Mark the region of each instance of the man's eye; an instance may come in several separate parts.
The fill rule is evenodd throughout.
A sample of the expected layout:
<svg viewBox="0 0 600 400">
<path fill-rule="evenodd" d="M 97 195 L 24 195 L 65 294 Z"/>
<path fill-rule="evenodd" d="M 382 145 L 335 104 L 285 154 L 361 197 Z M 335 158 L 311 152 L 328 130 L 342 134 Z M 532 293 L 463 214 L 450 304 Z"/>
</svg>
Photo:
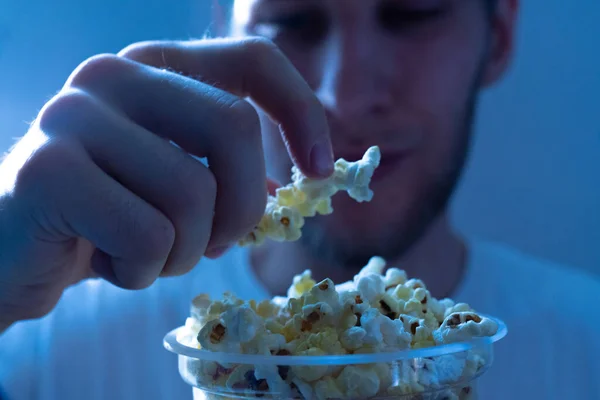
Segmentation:
<svg viewBox="0 0 600 400">
<path fill-rule="evenodd" d="M 326 15 L 320 12 L 302 12 L 269 19 L 258 24 L 260 29 L 261 24 L 266 32 L 271 32 L 272 39 L 277 40 L 283 40 L 288 39 L 301 42 L 305 44 L 315 44 L 324 39 L 327 33 L 329 26 L 329 21 Z"/>
<path fill-rule="evenodd" d="M 403 8 L 394 4 L 386 4 L 378 8 L 378 20 L 384 28 L 393 31 L 399 31 L 419 26 L 434 20 L 442 15 L 443 10 L 437 9 L 409 9 Z"/>
</svg>

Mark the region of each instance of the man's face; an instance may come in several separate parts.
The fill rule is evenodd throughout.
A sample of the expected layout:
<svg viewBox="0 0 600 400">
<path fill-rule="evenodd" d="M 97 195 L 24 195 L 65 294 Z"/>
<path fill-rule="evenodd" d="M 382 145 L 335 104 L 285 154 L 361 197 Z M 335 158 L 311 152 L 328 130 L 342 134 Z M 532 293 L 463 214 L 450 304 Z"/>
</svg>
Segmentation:
<svg viewBox="0 0 600 400">
<path fill-rule="evenodd" d="M 233 31 L 239 34 L 267 36 L 276 43 L 306 79 L 322 102 L 327 113 L 336 158 L 358 160 L 369 146 L 379 145 L 383 157 L 371 185 L 375 195 L 371 203 L 357 203 L 342 193 L 333 198 L 333 215 L 307 219 L 303 241 L 319 257 L 353 266 L 360 265 L 373 255 L 394 259 L 414 243 L 445 207 L 459 176 L 467 153 L 476 98 L 486 72 L 491 48 L 492 28 L 481 0 L 236 0 Z M 265 149 L 269 175 L 284 183 L 289 181 L 291 164 L 277 127 L 263 115 Z"/>
</svg>

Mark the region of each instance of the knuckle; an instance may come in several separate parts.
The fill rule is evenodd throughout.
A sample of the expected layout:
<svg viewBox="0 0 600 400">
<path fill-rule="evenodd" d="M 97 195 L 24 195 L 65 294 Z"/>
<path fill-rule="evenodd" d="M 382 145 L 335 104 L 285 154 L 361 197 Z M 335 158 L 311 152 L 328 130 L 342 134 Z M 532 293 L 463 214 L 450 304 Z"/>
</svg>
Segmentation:
<svg viewBox="0 0 600 400">
<path fill-rule="evenodd" d="M 256 190 L 252 197 L 243 196 L 244 202 L 237 207 L 237 213 L 235 213 L 235 219 L 231 224 L 231 234 L 236 238 L 241 238 L 253 230 L 258 224 L 265 213 L 266 201 L 266 190 L 264 194 L 262 191 Z"/>
<path fill-rule="evenodd" d="M 65 89 L 52 98 L 49 102 L 45 104 L 39 114 L 36 122 L 38 127 L 45 133 L 61 133 L 64 127 L 70 125 L 70 116 L 81 116 L 91 111 L 93 107 L 93 102 L 90 96 L 86 93 L 77 89 Z"/>
<path fill-rule="evenodd" d="M 175 241 L 176 234 L 176 230 L 172 222 L 166 217 L 161 214 L 158 214 L 149 220 L 147 226 L 143 231 L 141 244 L 142 250 L 147 258 L 152 261 L 166 260 Z"/>
<path fill-rule="evenodd" d="M 16 174 L 14 189 L 15 195 L 22 193 L 38 192 L 43 189 L 42 186 L 56 180 L 62 173 L 66 169 L 78 168 L 79 163 L 73 147 L 63 141 L 49 141 L 34 151 L 32 155 L 25 161 Z M 24 200 L 29 196 L 23 196 Z"/>
<path fill-rule="evenodd" d="M 128 66 L 127 62 L 123 58 L 113 54 L 99 54 L 89 58 L 79 65 L 71 75 L 67 82 L 67 86 L 82 88 L 92 86 L 98 82 L 122 73 L 125 71 Z"/>
<path fill-rule="evenodd" d="M 165 49 L 171 45 L 170 42 L 162 41 L 142 41 L 135 43 L 131 44 L 122 49 L 117 55 L 120 57 L 126 58 L 140 62 L 144 63 L 155 58 L 156 53 L 162 53 Z"/>
<path fill-rule="evenodd" d="M 189 168 L 189 163 L 178 168 L 172 175 L 178 180 L 177 187 L 180 188 L 178 195 L 178 219 L 181 219 L 187 226 L 192 221 L 196 221 L 207 218 L 207 215 L 211 215 L 215 203 L 217 191 L 217 182 L 215 177 L 212 172 L 202 166 L 202 172 L 195 168 Z"/>
<path fill-rule="evenodd" d="M 244 50 L 245 60 L 248 64 L 248 68 L 252 70 L 263 71 L 267 71 L 284 66 L 285 57 L 276 44 L 272 41 L 263 37 L 252 37 L 242 41 L 242 45 Z"/>
<path fill-rule="evenodd" d="M 258 36 L 260 37 L 251 37 L 243 40 L 242 45 L 252 58 L 255 59 L 262 60 L 266 58 L 271 59 L 279 53 L 279 49 L 277 45 L 271 40 L 267 38 Z"/>
<path fill-rule="evenodd" d="M 132 58 L 136 58 L 136 56 L 146 54 L 149 48 L 152 48 L 155 42 L 151 41 L 142 41 L 134 43 L 128 45 L 119 51 L 117 55 L 121 57 Z"/>
<path fill-rule="evenodd" d="M 225 106 L 226 106 L 228 113 L 226 120 L 228 131 L 237 136 L 250 137 L 252 140 L 260 137 L 261 128 L 259 115 L 254 107 L 248 102 L 240 98 L 232 96 L 232 98 L 226 102 Z"/>
<path fill-rule="evenodd" d="M 266 195 L 263 194 L 261 197 L 259 193 L 256 201 L 252 202 L 248 207 L 247 216 L 247 223 L 243 230 L 242 234 L 245 234 L 251 231 L 260 221 L 265 214 L 266 202 Z"/>
</svg>

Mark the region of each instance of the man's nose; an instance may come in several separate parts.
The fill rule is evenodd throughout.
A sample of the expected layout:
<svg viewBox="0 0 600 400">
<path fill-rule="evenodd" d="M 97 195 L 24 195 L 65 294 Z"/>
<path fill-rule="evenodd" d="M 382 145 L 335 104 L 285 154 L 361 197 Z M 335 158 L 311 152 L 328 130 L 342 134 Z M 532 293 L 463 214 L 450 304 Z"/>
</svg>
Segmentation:
<svg viewBox="0 0 600 400">
<path fill-rule="evenodd" d="M 317 90 L 317 95 L 329 113 L 341 120 L 347 120 L 373 113 L 383 113 L 391 108 L 392 102 L 393 84 L 392 80 L 394 67 L 393 56 L 378 44 L 376 38 L 363 30 L 354 29 L 350 31 L 333 35 L 328 42 L 324 51 L 320 67 L 321 78 Z"/>
</svg>

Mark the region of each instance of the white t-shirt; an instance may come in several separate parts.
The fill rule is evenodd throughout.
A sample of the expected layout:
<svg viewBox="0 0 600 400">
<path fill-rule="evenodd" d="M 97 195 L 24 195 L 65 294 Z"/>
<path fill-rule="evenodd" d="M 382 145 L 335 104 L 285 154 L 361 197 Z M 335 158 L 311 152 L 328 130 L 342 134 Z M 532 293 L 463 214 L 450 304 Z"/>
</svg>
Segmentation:
<svg viewBox="0 0 600 400">
<path fill-rule="evenodd" d="M 161 279 L 149 288 L 138 292 L 122 290 L 100 280 L 88 281 L 67 290 L 55 310 L 42 320 L 17 323 L 0 337 L 0 382 L 9 400 L 71 400 L 192 399 L 192 390 L 180 378 L 177 367 L 177 356 L 165 350 L 162 345 L 163 334 L 183 324 L 188 315 L 191 298 L 203 291 L 219 298 L 226 289 L 245 299 L 271 297 L 250 270 L 246 251 L 237 249 L 218 260 L 206 260 L 184 277 Z M 483 312 L 503 319 L 509 327 L 508 337 L 497 343 L 494 364 L 480 380 L 480 398 L 485 400 L 526 399 L 600 399 L 600 281 L 592 276 L 536 259 L 507 247 L 471 239 L 467 274 L 454 298 Z"/>
</svg>

